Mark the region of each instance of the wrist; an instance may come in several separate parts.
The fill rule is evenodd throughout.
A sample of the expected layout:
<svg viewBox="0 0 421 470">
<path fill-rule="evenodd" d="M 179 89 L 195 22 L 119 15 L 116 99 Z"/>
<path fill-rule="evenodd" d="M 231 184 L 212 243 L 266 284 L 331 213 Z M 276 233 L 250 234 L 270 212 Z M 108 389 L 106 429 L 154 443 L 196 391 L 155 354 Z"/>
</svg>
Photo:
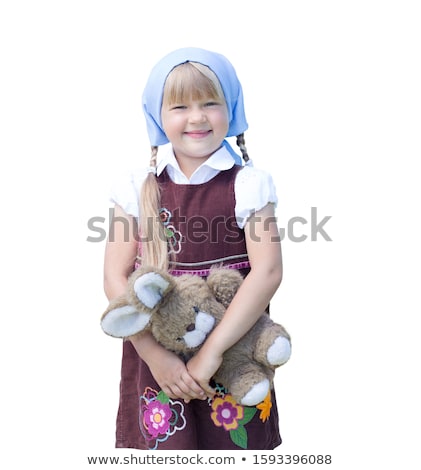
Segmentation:
<svg viewBox="0 0 421 470">
<path fill-rule="evenodd" d="M 206 340 L 203 344 L 199 352 L 205 355 L 211 355 L 215 357 L 222 357 L 227 348 L 223 346 L 225 345 L 221 342 L 221 338 L 219 333 L 214 334 L 214 331 Z"/>
</svg>

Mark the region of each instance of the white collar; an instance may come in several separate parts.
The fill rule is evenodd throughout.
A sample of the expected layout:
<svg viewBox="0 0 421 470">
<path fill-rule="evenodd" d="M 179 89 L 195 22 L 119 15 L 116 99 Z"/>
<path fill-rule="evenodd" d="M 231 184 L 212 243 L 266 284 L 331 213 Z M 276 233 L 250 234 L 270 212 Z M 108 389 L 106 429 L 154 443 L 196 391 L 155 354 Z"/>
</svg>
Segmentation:
<svg viewBox="0 0 421 470">
<path fill-rule="evenodd" d="M 182 172 L 176 159 L 171 144 L 167 144 L 160 147 L 158 152 L 157 175 L 159 176 L 163 171 L 166 168 L 171 179 L 178 184 L 200 184 L 208 181 L 221 171 L 231 169 L 235 163 L 233 158 L 229 152 L 225 147 L 222 147 L 213 154 L 201 165 L 194 171 L 189 180 Z"/>
</svg>

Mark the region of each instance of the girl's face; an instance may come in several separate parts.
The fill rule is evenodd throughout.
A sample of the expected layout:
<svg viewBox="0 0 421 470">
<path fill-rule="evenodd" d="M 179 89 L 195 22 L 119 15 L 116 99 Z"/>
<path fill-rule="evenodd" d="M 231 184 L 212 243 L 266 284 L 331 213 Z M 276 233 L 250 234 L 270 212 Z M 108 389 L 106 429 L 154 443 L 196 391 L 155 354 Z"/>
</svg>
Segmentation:
<svg viewBox="0 0 421 470">
<path fill-rule="evenodd" d="M 220 148 L 229 128 L 229 122 L 227 109 L 225 101 L 213 98 L 185 98 L 181 102 L 169 103 L 164 98 L 161 112 L 161 116 L 163 128 L 168 140 L 172 143 L 175 155 L 180 164 L 182 162 L 189 162 L 197 167 L 202 163 L 211 155 Z M 191 160 L 195 160 L 194 164 Z"/>
</svg>

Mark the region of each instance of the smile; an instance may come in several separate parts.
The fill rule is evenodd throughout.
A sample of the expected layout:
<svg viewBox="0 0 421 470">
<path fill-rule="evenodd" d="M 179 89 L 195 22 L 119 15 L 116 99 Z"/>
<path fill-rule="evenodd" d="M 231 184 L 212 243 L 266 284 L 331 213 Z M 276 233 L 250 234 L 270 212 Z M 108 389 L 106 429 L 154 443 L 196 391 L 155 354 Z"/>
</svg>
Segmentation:
<svg viewBox="0 0 421 470">
<path fill-rule="evenodd" d="M 185 132 L 185 135 L 194 139 L 200 139 L 208 136 L 212 131 L 211 130 L 207 130 L 205 131 L 195 131 Z"/>
</svg>

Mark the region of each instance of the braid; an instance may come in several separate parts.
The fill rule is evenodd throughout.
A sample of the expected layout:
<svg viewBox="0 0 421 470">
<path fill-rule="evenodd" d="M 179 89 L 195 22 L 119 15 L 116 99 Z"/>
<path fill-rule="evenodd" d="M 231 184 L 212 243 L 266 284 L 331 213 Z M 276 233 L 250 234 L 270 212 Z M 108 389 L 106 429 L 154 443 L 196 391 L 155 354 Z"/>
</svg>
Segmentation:
<svg viewBox="0 0 421 470">
<path fill-rule="evenodd" d="M 237 145 L 240 149 L 244 161 L 247 162 L 249 161 L 249 157 L 247 151 L 247 149 L 245 145 L 244 133 L 242 133 L 237 136 L 237 140 L 236 141 Z"/>
<path fill-rule="evenodd" d="M 155 168 L 156 170 L 157 164 L 157 160 L 158 146 L 152 146 L 151 149 L 150 168 Z"/>
<path fill-rule="evenodd" d="M 148 170 L 148 174 L 141 188 L 140 207 L 140 221 L 141 247 L 141 260 L 143 265 L 148 265 L 157 267 L 161 269 L 168 269 L 168 253 L 164 227 L 160 219 L 160 190 L 156 175 L 158 146 L 152 146 L 151 151 L 150 166 Z"/>
</svg>

